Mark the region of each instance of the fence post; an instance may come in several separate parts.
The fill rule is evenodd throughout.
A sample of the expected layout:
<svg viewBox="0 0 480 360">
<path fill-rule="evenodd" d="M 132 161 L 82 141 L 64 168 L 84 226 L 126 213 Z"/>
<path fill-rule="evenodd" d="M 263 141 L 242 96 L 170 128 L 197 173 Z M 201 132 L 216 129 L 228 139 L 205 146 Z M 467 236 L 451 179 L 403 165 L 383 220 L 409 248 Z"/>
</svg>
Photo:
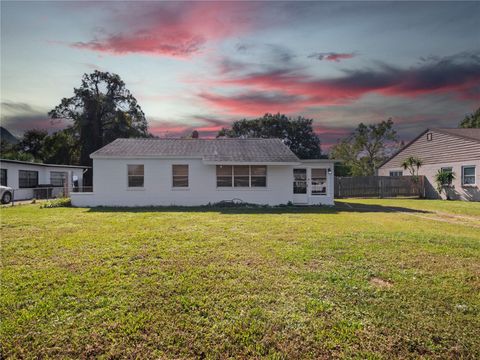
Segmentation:
<svg viewBox="0 0 480 360">
<path fill-rule="evenodd" d="M 383 198 L 383 182 L 381 177 L 379 177 L 378 180 L 378 186 L 379 198 Z"/>
</svg>

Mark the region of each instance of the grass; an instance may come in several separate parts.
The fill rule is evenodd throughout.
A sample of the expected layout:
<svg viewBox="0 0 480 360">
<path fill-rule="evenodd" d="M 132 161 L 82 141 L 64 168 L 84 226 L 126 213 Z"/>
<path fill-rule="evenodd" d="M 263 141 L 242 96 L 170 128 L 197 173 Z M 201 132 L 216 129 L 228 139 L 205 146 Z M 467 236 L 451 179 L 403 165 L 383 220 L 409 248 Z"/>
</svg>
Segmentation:
<svg viewBox="0 0 480 360">
<path fill-rule="evenodd" d="M 0 334 L 4 358 L 268 358 L 273 359 L 316 358 L 477 358 L 480 354 L 480 296 L 480 203 L 395 199 L 341 200 L 335 208 L 223 209 L 121 209 L 39 208 L 38 204 L 1 208 L 1 258 Z"/>
</svg>

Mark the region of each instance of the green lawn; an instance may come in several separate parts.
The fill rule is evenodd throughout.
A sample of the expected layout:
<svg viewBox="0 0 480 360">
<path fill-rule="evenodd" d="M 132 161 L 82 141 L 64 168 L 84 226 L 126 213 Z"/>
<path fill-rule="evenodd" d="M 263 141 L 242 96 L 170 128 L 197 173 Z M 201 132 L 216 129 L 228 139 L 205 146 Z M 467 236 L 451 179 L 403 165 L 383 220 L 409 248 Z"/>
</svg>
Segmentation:
<svg viewBox="0 0 480 360">
<path fill-rule="evenodd" d="M 59 208 L 41 209 L 36 204 L 1 208 L 1 258 L 0 336 L 3 356 L 15 358 L 261 358 L 406 358 L 423 357 L 450 358 L 479 358 L 480 351 L 480 203 L 393 199 L 340 200 L 335 208 L 225 209 L 143 209 L 131 210 Z"/>
</svg>

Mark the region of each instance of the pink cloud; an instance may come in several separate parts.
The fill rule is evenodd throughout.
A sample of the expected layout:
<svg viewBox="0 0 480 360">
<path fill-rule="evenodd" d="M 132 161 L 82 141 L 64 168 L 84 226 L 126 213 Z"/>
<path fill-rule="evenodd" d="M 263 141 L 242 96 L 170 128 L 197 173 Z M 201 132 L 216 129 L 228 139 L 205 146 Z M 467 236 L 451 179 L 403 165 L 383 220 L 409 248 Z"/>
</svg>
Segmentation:
<svg viewBox="0 0 480 360">
<path fill-rule="evenodd" d="M 218 110 L 225 112 L 231 115 L 237 115 L 260 116 L 267 112 L 274 113 L 278 112 L 285 113 L 293 113 L 303 110 L 308 105 L 312 104 L 311 100 L 301 98 L 297 96 L 287 95 L 280 93 L 270 93 L 272 94 L 250 92 L 236 95 L 226 96 L 218 95 L 210 93 L 203 93 L 198 95 L 212 105 Z"/>
<path fill-rule="evenodd" d="M 251 73 L 219 80 L 218 84 L 251 88 L 255 91 L 274 92 L 301 98 L 305 104 L 328 105 L 340 104 L 350 102 L 370 93 L 376 93 L 387 96 L 397 96 L 412 97 L 425 94 L 441 94 L 450 93 L 464 99 L 468 99 L 478 93 L 474 90 L 480 88 L 480 58 L 474 54 L 459 54 L 454 56 L 441 59 L 435 62 L 405 69 L 382 65 L 375 69 L 357 70 L 344 70 L 344 75 L 334 78 L 320 78 L 310 75 L 299 69 L 277 69 L 269 71 Z"/>
<path fill-rule="evenodd" d="M 226 120 L 201 116 L 196 115 L 190 120 L 194 120 L 198 124 L 184 124 L 170 120 L 154 120 L 149 123 L 149 131 L 156 136 L 165 137 L 181 137 L 190 135 L 193 130 L 197 130 L 202 138 L 214 138 L 222 128 L 231 124 L 231 120 Z"/>
<path fill-rule="evenodd" d="M 134 7 L 128 6 L 120 10 L 119 14 L 108 23 L 113 30 L 108 30 L 106 34 L 102 34 L 89 41 L 80 41 L 70 45 L 75 48 L 117 55 L 136 53 L 152 55 L 185 58 L 199 52 L 208 41 L 220 40 L 235 35 L 243 34 L 251 29 L 253 25 L 252 17 L 247 15 L 252 12 L 256 5 L 248 2 L 237 3 L 229 2 L 218 3 L 214 2 L 182 2 L 178 3 L 148 3 L 141 7 Z"/>
</svg>

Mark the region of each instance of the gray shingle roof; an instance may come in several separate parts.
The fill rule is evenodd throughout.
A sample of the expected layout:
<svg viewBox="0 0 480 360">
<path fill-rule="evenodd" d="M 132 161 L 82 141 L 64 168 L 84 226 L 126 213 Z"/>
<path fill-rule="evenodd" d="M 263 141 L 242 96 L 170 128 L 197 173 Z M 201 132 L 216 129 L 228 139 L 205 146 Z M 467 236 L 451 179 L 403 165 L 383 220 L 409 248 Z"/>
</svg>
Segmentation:
<svg viewBox="0 0 480 360">
<path fill-rule="evenodd" d="M 201 158 L 205 161 L 218 162 L 298 162 L 299 160 L 293 152 L 279 139 L 118 139 L 91 154 L 91 158 L 100 157 L 172 157 Z"/>
</svg>

